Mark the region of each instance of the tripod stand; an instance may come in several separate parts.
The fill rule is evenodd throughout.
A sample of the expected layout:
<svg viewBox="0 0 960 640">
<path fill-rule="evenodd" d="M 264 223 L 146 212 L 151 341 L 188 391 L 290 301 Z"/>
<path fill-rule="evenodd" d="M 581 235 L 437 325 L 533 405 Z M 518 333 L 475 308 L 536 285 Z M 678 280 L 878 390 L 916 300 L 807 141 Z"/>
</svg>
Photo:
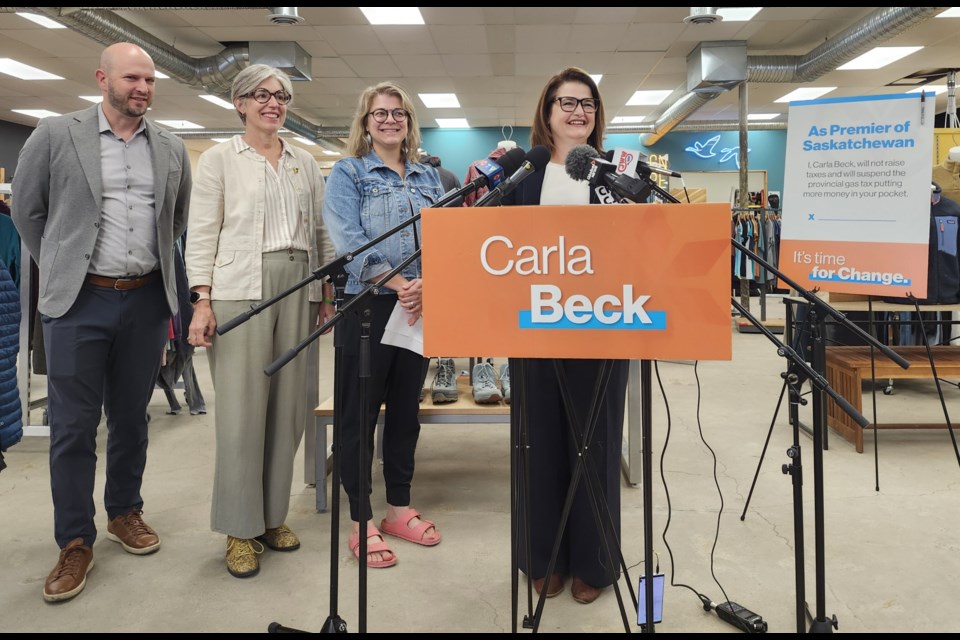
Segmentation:
<svg viewBox="0 0 960 640">
<path fill-rule="evenodd" d="M 869 421 L 832 388 L 819 372 L 825 370 L 825 350 L 822 318 L 828 314 L 854 332 L 904 369 L 909 368 L 909 363 L 891 349 L 857 326 L 814 294 L 800 286 L 760 257 L 753 255 L 754 259 L 770 270 L 811 303 L 808 318 L 812 343 L 812 367 L 791 347 L 780 342 L 770 331 L 756 323 L 757 328 L 778 346 L 778 354 L 789 358 L 791 363 L 784 375 L 784 389 L 789 388 L 793 414 L 797 405 L 807 403 L 801 398 L 800 387 L 804 378 L 809 379 L 816 389 L 813 393 L 813 436 L 816 575 L 816 612 L 812 616 L 806 611 L 803 545 L 802 473 L 801 450 L 799 439 L 799 420 L 793 420 L 793 444 L 786 452 L 792 463 L 783 466 L 783 473 L 792 476 L 794 499 L 797 632 L 804 633 L 806 616 L 812 617 L 810 632 L 829 632 L 838 625 L 835 615 L 828 619 L 825 613 L 825 582 L 823 493 L 823 442 L 826 425 L 826 411 L 823 394 L 828 394 L 862 429 L 870 425 Z M 734 306 L 753 322 L 752 316 L 736 301 L 732 299 Z M 736 241 L 731 242 L 745 253 L 748 249 Z"/>
<path fill-rule="evenodd" d="M 822 460 L 826 415 L 823 393 L 828 395 L 863 429 L 870 423 L 848 402 L 831 387 L 819 372 L 824 371 L 825 353 L 819 317 L 829 315 L 850 328 L 900 366 L 908 369 L 909 363 L 889 348 L 858 328 L 843 315 L 811 292 L 796 283 L 771 264 L 732 238 L 732 245 L 777 276 L 810 302 L 813 333 L 813 368 L 789 346 L 783 343 L 742 305 L 736 299 L 731 298 L 732 305 L 776 346 L 778 354 L 789 359 L 792 365 L 784 375 L 784 389 L 790 388 L 792 405 L 805 403 L 800 396 L 799 387 L 802 374 L 817 389 L 813 397 L 814 428 L 813 433 L 816 572 L 816 610 L 810 632 L 828 632 L 837 625 L 835 616 L 828 621 L 825 614 L 823 483 L 823 467 Z M 784 473 L 792 476 L 794 491 L 794 518 L 798 633 L 804 631 L 805 612 L 804 605 L 802 478 L 799 437 L 795 430 L 793 446 L 788 449 L 788 455 L 794 463 L 783 467 Z M 678 199 L 655 184 L 648 176 L 640 176 L 658 197 L 666 202 L 679 203 Z"/>
<path fill-rule="evenodd" d="M 516 626 L 516 604 L 520 541 L 517 504 L 522 504 L 524 512 L 526 572 L 530 578 L 528 585 L 528 611 L 523 627 L 538 630 L 551 578 L 555 573 L 561 549 L 569 548 L 561 564 L 580 580 L 585 575 L 593 582 L 611 577 L 625 629 L 629 633 L 629 626 L 617 580 L 617 567 L 623 568 L 635 608 L 637 603 L 619 545 L 616 525 L 607 500 L 611 482 L 619 489 L 619 464 L 610 465 L 611 453 L 619 457 L 619 442 L 626 388 L 626 362 L 610 360 L 543 360 L 511 359 L 515 412 L 511 421 L 513 446 L 511 480 L 514 631 Z M 531 550 L 531 522 L 552 526 L 555 520 L 559 521 L 535 613 L 530 614 L 532 578 L 543 570 L 543 556 L 533 557 Z M 564 538 L 575 501 L 581 511 L 587 506 L 592 517 L 582 523 L 585 513 L 571 522 L 569 538 Z M 537 536 L 539 553 L 546 548 L 552 532 L 544 527 Z M 588 556 L 595 544 L 605 559 L 599 569 Z M 569 471 L 570 478 L 561 509 L 557 503 L 563 489 L 555 484 L 563 481 Z M 568 425 L 569 447 L 563 445 L 567 438 L 552 427 L 564 422 Z M 530 485 L 531 468 L 540 480 L 537 485 Z M 579 481 L 585 480 L 585 492 L 578 495 Z M 528 416 L 531 411 L 537 415 L 537 422 L 531 423 Z M 532 395 L 531 382 L 536 382 L 536 395 Z M 616 517 L 619 521 L 619 503 L 617 499 Z M 530 486 L 537 492 L 531 499 Z M 574 460 L 569 469 L 565 460 Z M 549 481 L 544 470 L 550 467 Z M 595 465 L 602 465 L 599 474 Z"/>
</svg>

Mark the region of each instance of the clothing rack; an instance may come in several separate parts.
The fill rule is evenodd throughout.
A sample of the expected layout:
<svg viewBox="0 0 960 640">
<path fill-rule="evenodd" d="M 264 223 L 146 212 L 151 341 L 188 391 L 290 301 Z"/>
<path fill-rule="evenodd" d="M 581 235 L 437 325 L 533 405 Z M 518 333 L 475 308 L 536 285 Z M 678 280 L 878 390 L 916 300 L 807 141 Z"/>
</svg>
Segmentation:
<svg viewBox="0 0 960 640">
<path fill-rule="evenodd" d="M 747 207 L 735 207 L 731 207 L 731 213 L 736 216 L 743 214 L 749 214 L 755 216 L 759 214 L 759 220 L 760 236 L 764 245 L 761 253 L 759 242 L 756 253 L 766 259 L 770 259 L 769 248 L 764 244 L 768 241 L 767 228 L 768 219 L 772 216 L 779 216 L 781 210 L 772 208 L 755 206 Z M 759 275 L 758 286 L 760 298 L 760 322 L 767 322 L 766 311 L 766 293 L 769 275 L 765 267 L 761 264 L 759 268 Z M 740 325 L 740 331 L 757 332 L 750 324 Z M 777 253 L 776 260 L 770 260 L 774 263 L 778 262 L 779 255 Z M 782 332 L 782 324 L 779 332 L 774 329 L 775 333 Z"/>
</svg>

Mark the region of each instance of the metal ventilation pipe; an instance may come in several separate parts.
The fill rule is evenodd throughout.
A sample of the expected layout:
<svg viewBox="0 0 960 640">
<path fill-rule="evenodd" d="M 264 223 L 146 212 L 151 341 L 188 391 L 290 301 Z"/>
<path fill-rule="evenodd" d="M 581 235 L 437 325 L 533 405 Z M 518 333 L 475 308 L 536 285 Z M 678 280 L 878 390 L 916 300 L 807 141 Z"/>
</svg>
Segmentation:
<svg viewBox="0 0 960 640">
<path fill-rule="evenodd" d="M 249 48 L 241 44 L 229 46 L 216 54 L 202 58 L 194 58 L 183 53 L 137 26 L 109 11 L 47 7 L 37 7 L 33 11 L 50 17 L 85 36 L 106 46 L 120 42 L 130 42 L 143 48 L 153 58 L 155 65 L 183 84 L 202 89 L 211 94 L 229 98 L 233 78 L 250 63 Z M 318 127 L 293 113 L 288 112 L 285 125 L 289 130 L 334 150 L 341 151 L 343 147 L 341 142 L 321 138 Z"/>
<path fill-rule="evenodd" d="M 795 56 L 747 56 L 747 82 L 769 82 L 784 83 L 813 81 L 871 48 L 944 11 L 945 7 L 885 7 L 877 10 L 836 37 L 803 55 Z M 648 146 L 655 144 L 658 140 L 696 110 L 720 94 L 699 94 L 706 99 L 692 103 L 687 101 L 688 94 L 665 111 L 656 121 L 653 132 L 645 136 L 641 142 Z"/>
</svg>

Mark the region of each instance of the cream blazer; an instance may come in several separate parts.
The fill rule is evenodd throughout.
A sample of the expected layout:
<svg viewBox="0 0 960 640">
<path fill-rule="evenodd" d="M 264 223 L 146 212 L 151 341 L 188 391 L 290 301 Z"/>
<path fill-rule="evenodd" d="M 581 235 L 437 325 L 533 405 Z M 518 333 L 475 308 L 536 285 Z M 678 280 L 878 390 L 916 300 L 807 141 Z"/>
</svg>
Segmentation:
<svg viewBox="0 0 960 640">
<path fill-rule="evenodd" d="M 265 158 L 242 152 L 244 145 L 238 135 L 205 151 L 199 158 L 190 199 L 190 211 L 184 259 L 190 287 L 210 285 L 212 300 L 262 300 L 262 254 L 264 227 L 265 177 Z M 294 158 L 282 157 L 295 181 L 301 218 L 312 241 L 308 250 L 310 270 L 314 271 L 335 258 L 334 248 L 324 226 L 321 214 L 324 190 L 324 180 L 316 161 L 307 151 L 284 143 Z M 310 301 L 322 302 L 322 281 L 310 282 Z"/>
</svg>

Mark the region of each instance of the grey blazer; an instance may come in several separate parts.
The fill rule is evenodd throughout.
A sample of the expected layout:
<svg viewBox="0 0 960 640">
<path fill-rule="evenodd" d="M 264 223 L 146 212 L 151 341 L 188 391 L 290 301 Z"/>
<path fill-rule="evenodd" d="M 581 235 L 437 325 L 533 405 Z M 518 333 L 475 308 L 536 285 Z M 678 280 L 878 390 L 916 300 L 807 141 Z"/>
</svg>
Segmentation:
<svg viewBox="0 0 960 640">
<path fill-rule="evenodd" d="M 99 230 L 102 205 L 102 182 L 97 104 L 87 109 L 61 116 L 42 119 L 21 150 L 12 186 L 13 195 L 12 218 L 31 255 L 39 266 L 39 312 L 52 317 L 61 317 L 71 308 L 84 282 Z M 157 235 L 162 273 L 168 303 L 173 314 L 178 308 L 173 256 L 174 243 L 186 228 L 191 182 L 190 159 L 181 140 L 148 121 L 146 125 L 153 159 Z"/>
</svg>

